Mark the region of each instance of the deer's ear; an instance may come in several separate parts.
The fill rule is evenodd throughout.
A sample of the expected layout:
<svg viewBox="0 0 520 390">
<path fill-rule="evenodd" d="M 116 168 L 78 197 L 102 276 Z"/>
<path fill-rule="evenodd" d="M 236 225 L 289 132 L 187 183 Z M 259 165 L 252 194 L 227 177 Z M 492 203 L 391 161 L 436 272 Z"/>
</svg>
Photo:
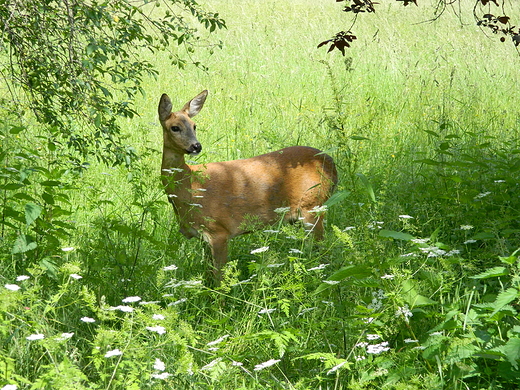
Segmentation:
<svg viewBox="0 0 520 390">
<path fill-rule="evenodd" d="M 171 114 L 172 110 L 172 103 L 168 95 L 164 94 L 161 97 L 158 108 L 158 112 L 160 121 L 162 122 L 169 118 Z"/>
<path fill-rule="evenodd" d="M 208 92 L 207 90 L 204 90 L 194 98 L 183 106 L 183 111 L 191 118 L 198 114 L 201 110 L 205 102 Z"/>
</svg>

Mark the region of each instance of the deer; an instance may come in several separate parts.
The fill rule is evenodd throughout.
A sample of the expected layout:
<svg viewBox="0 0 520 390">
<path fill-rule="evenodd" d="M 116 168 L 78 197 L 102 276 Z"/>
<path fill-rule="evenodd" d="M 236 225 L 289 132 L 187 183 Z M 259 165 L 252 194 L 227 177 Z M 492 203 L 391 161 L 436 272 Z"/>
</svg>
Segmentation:
<svg viewBox="0 0 520 390">
<path fill-rule="evenodd" d="M 331 196 L 338 182 L 338 176 L 335 164 L 331 157 L 317 149 L 305 146 L 291 146 L 283 149 L 249 158 L 195 165 L 188 165 L 184 157 L 198 155 L 203 149 L 196 135 L 196 124 L 192 119 L 201 111 L 209 92 L 205 90 L 185 104 L 180 111 L 172 112 L 172 101 L 166 93 L 161 96 L 158 108 L 158 115 L 163 131 L 163 149 L 161 171 L 162 182 L 180 225 L 180 232 L 188 239 L 199 237 L 209 244 L 213 261 L 213 275 L 219 281 L 221 277 L 221 269 L 227 261 L 229 239 L 251 231 L 251 225 L 258 227 L 273 224 L 280 220 L 279 209 L 286 210 L 282 219 L 291 222 L 301 221 L 312 228 L 313 235 L 318 241 L 324 238 L 323 213 L 316 212 Z"/>
</svg>

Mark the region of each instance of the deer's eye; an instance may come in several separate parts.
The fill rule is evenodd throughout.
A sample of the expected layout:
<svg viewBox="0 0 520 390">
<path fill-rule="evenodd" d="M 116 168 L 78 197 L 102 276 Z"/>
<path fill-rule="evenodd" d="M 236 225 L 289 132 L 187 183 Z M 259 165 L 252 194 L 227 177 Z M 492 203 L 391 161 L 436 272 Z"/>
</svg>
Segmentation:
<svg viewBox="0 0 520 390">
<path fill-rule="evenodd" d="M 181 131 L 180 127 L 176 126 L 172 126 L 171 129 L 171 131 L 175 132 L 179 132 Z"/>
<path fill-rule="evenodd" d="M 196 131 L 197 127 L 197 125 L 194 125 L 193 128 L 194 131 Z"/>
</svg>

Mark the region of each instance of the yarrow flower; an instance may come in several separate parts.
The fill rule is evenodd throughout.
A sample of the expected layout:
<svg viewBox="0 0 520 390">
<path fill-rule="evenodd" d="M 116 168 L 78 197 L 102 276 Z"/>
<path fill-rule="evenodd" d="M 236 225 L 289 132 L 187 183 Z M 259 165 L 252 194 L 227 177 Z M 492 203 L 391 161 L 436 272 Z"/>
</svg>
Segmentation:
<svg viewBox="0 0 520 390">
<path fill-rule="evenodd" d="M 134 310 L 134 308 L 129 306 L 120 305 L 116 307 L 112 307 L 111 310 L 119 310 L 123 312 L 133 312 Z"/>
<path fill-rule="evenodd" d="M 418 343 L 418 340 L 415 340 L 413 339 L 408 338 L 403 341 L 406 343 Z"/>
<path fill-rule="evenodd" d="M 289 253 L 298 254 L 303 254 L 303 252 L 301 250 L 297 249 L 291 249 L 290 248 Z"/>
<path fill-rule="evenodd" d="M 327 267 L 330 264 L 321 264 L 318 266 L 307 269 L 307 271 L 321 270 Z"/>
<path fill-rule="evenodd" d="M 30 336 L 26 337 L 27 340 L 32 341 L 44 339 L 46 337 L 42 334 L 38 334 L 40 333 L 36 334 L 31 334 Z"/>
<path fill-rule="evenodd" d="M 141 298 L 137 296 L 132 296 L 130 297 L 125 298 L 121 301 L 124 303 L 126 303 L 137 302 L 141 300 Z"/>
<path fill-rule="evenodd" d="M 269 314 L 277 310 L 276 309 L 276 308 L 269 309 L 265 308 L 267 309 L 262 309 L 257 313 L 260 314 Z"/>
<path fill-rule="evenodd" d="M 74 334 L 74 332 L 70 332 L 72 333 L 63 333 L 62 332 L 61 337 L 57 337 L 56 340 L 61 341 L 72 338 Z"/>
<path fill-rule="evenodd" d="M 256 254 L 266 252 L 268 249 L 269 251 L 269 246 L 265 246 L 257 249 L 255 249 L 250 252 L 252 254 Z"/>
<path fill-rule="evenodd" d="M 159 374 L 151 374 L 151 377 L 155 379 L 159 379 L 164 380 L 168 378 L 168 377 L 173 375 L 167 372 L 163 372 Z"/>
<path fill-rule="evenodd" d="M 348 362 L 346 360 L 333 367 L 327 372 L 327 375 L 329 375 L 333 373 L 343 366 Z"/>
<path fill-rule="evenodd" d="M 413 316 L 413 314 L 410 310 L 407 304 L 406 304 L 402 307 L 398 307 L 398 309 L 395 314 L 396 318 L 397 317 L 403 316 L 406 322 L 410 321 L 409 320 L 408 318 Z"/>
<path fill-rule="evenodd" d="M 74 273 L 72 274 L 68 275 L 72 278 L 77 280 L 82 279 L 82 276 Z"/>
<path fill-rule="evenodd" d="M 385 341 L 379 344 L 372 345 L 368 345 L 366 348 L 366 352 L 370 354 L 378 354 L 382 352 L 388 351 L 390 349 L 388 346 L 389 343 Z"/>
<path fill-rule="evenodd" d="M 9 384 L 10 385 L 6 385 L 0 389 L 1 390 L 17 390 L 18 388 L 18 386 L 17 385 Z"/>
<path fill-rule="evenodd" d="M 207 343 L 206 345 L 208 346 L 212 346 L 216 345 L 220 343 L 230 336 L 231 335 L 227 334 L 213 341 Z"/>
<path fill-rule="evenodd" d="M 157 320 L 163 320 L 165 319 L 164 315 L 158 314 L 153 314 L 152 319 Z"/>
<path fill-rule="evenodd" d="M 114 356 L 118 356 L 123 354 L 124 353 L 117 348 L 116 349 L 109 351 L 108 350 L 104 356 L 105 358 L 109 358 Z"/>
<path fill-rule="evenodd" d="M 367 334 L 366 336 L 367 340 L 376 340 L 380 338 L 380 335 L 376 334 Z"/>
<path fill-rule="evenodd" d="M 156 358 L 155 361 L 153 368 L 158 371 L 164 371 L 165 369 L 165 364 L 160 359 Z"/>
<path fill-rule="evenodd" d="M 468 239 L 470 240 L 466 240 L 463 244 L 467 244 L 476 243 L 477 241 L 473 239 Z"/>
<path fill-rule="evenodd" d="M 470 230 L 474 228 L 472 225 L 461 225 L 460 228 L 462 230 Z"/>
<path fill-rule="evenodd" d="M 21 287 L 15 284 L 6 284 L 4 287 L 9 290 L 12 291 L 18 291 Z"/>
<path fill-rule="evenodd" d="M 328 210 L 328 206 L 327 205 L 324 205 L 320 206 L 314 206 L 313 209 L 309 210 L 309 213 L 323 213 L 327 211 Z"/>
<path fill-rule="evenodd" d="M 24 281 L 30 279 L 30 277 L 26 275 L 21 275 L 17 277 L 16 280 L 17 281 Z"/>
<path fill-rule="evenodd" d="M 164 271 L 170 271 L 177 270 L 178 268 L 177 266 L 172 264 L 172 265 L 164 267 L 163 270 Z"/>
<path fill-rule="evenodd" d="M 412 219 L 415 218 L 409 215 L 399 215 L 399 218 L 404 219 Z"/>
<path fill-rule="evenodd" d="M 271 366 L 281 361 L 279 360 L 281 359 L 271 359 L 267 361 L 256 365 L 255 366 L 254 370 L 257 371 L 259 371 Z"/>
<path fill-rule="evenodd" d="M 290 211 L 290 207 L 279 207 L 274 210 L 275 213 L 280 214 L 284 214 Z"/>
<path fill-rule="evenodd" d="M 95 321 L 95 319 L 88 317 L 82 317 L 80 320 L 87 323 L 94 323 Z"/>
<path fill-rule="evenodd" d="M 160 326 L 156 326 L 154 327 L 146 327 L 146 329 L 150 331 L 155 332 L 161 335 L 165 333 L 166 333 L 166 329 L 164 327 Z"/>
<path fill-rule="evenodd" d="M 382 276 L 381 275 L 381 279 L 390 279 L 390 280 L 394 279 L 395 276 L 390 274 L 386 274 Z"/>
</svg>

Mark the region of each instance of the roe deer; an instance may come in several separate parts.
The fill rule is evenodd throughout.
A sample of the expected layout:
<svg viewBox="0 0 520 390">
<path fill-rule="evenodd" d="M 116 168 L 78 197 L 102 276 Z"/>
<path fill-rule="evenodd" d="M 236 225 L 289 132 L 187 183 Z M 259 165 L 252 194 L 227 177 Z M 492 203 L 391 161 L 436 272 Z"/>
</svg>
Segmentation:
<svg viewBox="0 0 520 390">
<path fill-rule="evenodd" d="M 196 126 L 192 118 L 200 112 L 209 93 L 205 90 L 184 105 L 180 111 L 172 112 L 172 102 L 166 94 L 161 96 L 158 112 L 163 131 L 162 182 L 179 220 L 180 232 L 187 238 L 201 236 L 210 246 L 214 263 L 214 274 L 220 279 L 220 270 L 227 260 L 228 240 L 248 231 L 248 221 L 259 222 L 264 225 L 275 222 L 279 217 L 274 209 L 286 207 L 285 220 L 294 221 L 301 219 L 307 224 L 312 224 L 315 237 L 320 240 L 323 236 L 323 214 L 313 212 L 313 208 L 323 205 L 333 192 L 337 182 L 337 172 L 332 158 L 316 149 L 302 146 L 294 146 L 251 158 L 189 166 L 185 162 L 185 155 L 197 155 L 203 149 L 196 137 Z"/>
</svg>

